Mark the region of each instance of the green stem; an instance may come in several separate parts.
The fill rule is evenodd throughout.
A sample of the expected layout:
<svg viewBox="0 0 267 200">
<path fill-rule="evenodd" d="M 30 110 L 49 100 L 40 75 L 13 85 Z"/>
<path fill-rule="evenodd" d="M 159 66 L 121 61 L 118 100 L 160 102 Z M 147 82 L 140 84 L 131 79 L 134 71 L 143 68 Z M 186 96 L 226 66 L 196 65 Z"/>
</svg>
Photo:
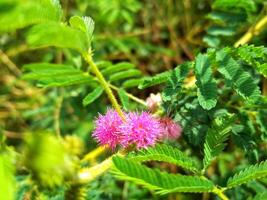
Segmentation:
<svg viewBox="0 0 267 200">
<path fill-rule="evenodd" d="M 131 94 L 127 92 L 126 91 L 126 95 L 133 100 L 140 104 L 144 106 L 147 106 L 146 102 L 143 100 L 138 98 Z M 109 84 L 110 88 L 111 88 L 117 91 L 119 90 L 119 88 L 111 84 Z"/>
<path fill-rule="evenodd" d="M 107 94 L 107 95 L 111 102 L 114 108 L 118 113 L 122 119 L 125 119 L 125 117 L 111 89 L 109 86 L 109 85 L 102 74 L 99 70 L 97 66 L 94 62 L 91 54 L 89 50 L 89 53 L 86 53 L 83 55 L 85 59 L 91 68 L 92 71 L 96 76 L 102 86 Z"/>
<path fill-rule="evenodd" d="M 107 150 L 108 149 L 104 146 L 100 146 L 91 151 L 87 154 L 86 154 L 82 160 L 83 161 L 92 161 L 96 160 L 97 156 L 98 156 Z"/>
<path fill-rule="evenodd" d="M 229 200 L 229 198 L 224 194 L 222 189 L 215 187 L 212 192 L 218 196 L 223 200 Z"/>
<path fill-rule="evenodd" d="M 254 35 L 258 35 L 264 28 L 267 24 L 267 15 L 266 15 L 258 21 L 255 26 L 253 26 L 238 40 L 234 45 L 234 47 L 239 47 L 237 46 L 243 45 L 247 43 L 252 39 Z"/>
<path fill-rule="evenodd" d="M 125 155 L 123 153 L 119 152 L 115 154 L 114 154 L 102 162 L 89 168 L 83 168 L 83 169 L 79 171 L 78 175 L 77 179 L 78 177 L 77 183 L 82 184 L 89 183 L 89 182 L 94 180 L 94 179 L 102 174 L 108 170 L 112 165 L 112 157 L 117 155 L 121 156 Z"/>
</svg>

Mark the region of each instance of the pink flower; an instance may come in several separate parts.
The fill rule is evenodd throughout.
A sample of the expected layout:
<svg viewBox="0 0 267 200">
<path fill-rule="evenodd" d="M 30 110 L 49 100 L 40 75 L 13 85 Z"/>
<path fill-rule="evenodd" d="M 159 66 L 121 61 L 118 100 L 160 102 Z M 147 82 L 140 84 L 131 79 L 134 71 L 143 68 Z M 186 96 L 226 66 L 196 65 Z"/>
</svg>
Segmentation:
<svg viewBox="0 0 267 200">
<path fill-rule="evenodd" d="M 146 148 L 149 146 L 154 145 L 162 132 L 162 129 L 160 124 L 158 120 L 156 119 L 150 114 L 146 112 L 143 112 L 140 114 L 134 112 L 130 112 L 126 117 L 126 119 L 125 123 L 121 124 L 120 128 L 120 132 L 122 133 L 121 141 L 121 145 L 124 147 L 128 147 L 130 145 L 135 144 L 137 148 L 138 149 L 142 148 Z"/>
<path fill-rule="evenodd" d="M 182 130 L 181 126 L 174 121 L 170 118 L 169 117 L 165 117 L 161 119 L 160 118 L 160 123 L 162 127 L 163 131 L 164 130 L 162 135 L 160 137 L 161 140 L 166 139 L 176 140 L 177 139 L 181 136 Z"/>
<path fill-rule="evenodd" d="M 96 127 L 92 135 L 101 145 L 106 145 L 110 147 L 113 151 L 120 142 L 120 130 L 119 128 L 123 122 L 117 112 L 111 109 L 109 109 L 105 115 L 102 115 L 100 114 L 96 121 Z"/>
<path fill-rule="evenodd" d="M 153 112 L 158 108 L 162 101 L 161 95 L 162 94 L 158 93 L 156 95 L 152 93 L 151 93 L 149 97 L 146 99 L 146 103 L 148 108 L 151 112 Z"/>
</svg>

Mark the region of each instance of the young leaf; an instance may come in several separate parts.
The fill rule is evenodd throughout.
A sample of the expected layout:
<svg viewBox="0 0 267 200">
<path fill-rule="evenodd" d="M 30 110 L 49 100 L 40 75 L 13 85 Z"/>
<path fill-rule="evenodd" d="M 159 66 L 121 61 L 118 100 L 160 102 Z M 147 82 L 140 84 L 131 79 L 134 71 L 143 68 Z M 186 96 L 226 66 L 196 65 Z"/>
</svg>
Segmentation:
<svg viewBox="0 0 267 200">
<path fill-rule="evenodd" d="M 209 129 L 207 133 L 206 138 L 204 145 L 204 156 L 203 163 L 204 167 L 203 170 L 205 170 L 210 164 L 214 158 L 215 157 L 221 153 L 226 145 L 225 143 L 224 143 L 227 139 L 230 133 L 234 119 L 234 115 L 227 115 L 225 116 L 216 118 L 213 123 L 213 126 Z"/>
<path fill-rule="evenodd" d="M 62 11 L 58 0 L 26 0 L 28 1 L 20 0 L 7 0 L 9 1 L 0 2 L 0 7 L 3 8 L 6 6 L 9 12 L 0 12 L 0 32 L 12 31 L 16 29 L 22 28 L 30 25 L 50 21 L 59 21 L 62 15 Z"/>
<path fill-rule="evenodd" d="M 127 111 L 129 110 L 129 103 L 130 105 L 129 101 L 129 97 L 127 95 L 126 91 L 124 89 L 120 88 L 118 91 L 118 94 L 124 110 Z"/>
<path fill-rule="evenodd" d="M 87 95 L 83 100 L 83 105 L 85 106 L 92 103 L 93 102 L 98 98 L 100 97 L 103 92 L 103 88 L 100 86 L 96 88 L 94 90 L 88 94 Z"/>
<path fill-rule="evenodd" d="M 31 48 L 36 48 L 54 46 L 56 47 L 67 48 L 73 49 L 79 51 L 81 53 L 85 52 L 89 49 L 90 45 L 87 39 L 87 37 L 85 33 L 77 29 L 61 24 L 54 22 L 50 22 L 48 23 L 40 24 L 35 26 L 31 28 L 27 35 L 27 41 Z"/>
<path fill-rule="evenodd" d="M 218 61 L 219 65 L 218 71 L 222 74 L 229 83 L 236 91 L 240 96 L 247 100 L 254 101 L 258 99 L 260 95 L 260 90 L 259 88 L 249 73 L 245 71 L 237 61 L 230 55 L 229 50 L 228 48 L 225 48 L 216 53 L 216 60 Z"/>
<path fill-rule="evenodd" d="M 154 170 L 137 163 L 136 162 L 121 158 L 117 156 L 118 157 L 113 157 L 113 161 L 115 168 L 114 172 L 120 179 L 127 180 L 135 182 L 134 183 L 142 185 L 147 188 L 152 190 L 156 190 L 160 194 L 164 194 L 178 192 L 211 192 L 214 187 L 213 183 L 211 181 L 203 179 L 199 177 L 195 176 L 190 176 L 169 174 L 164 172 L 160 172 L 159 170 Z"/>
<path fill-rule="evenodd" d="M 70 18 L 69 22 L 71 26 L 80 30 L 86 34 L 89 45 L 90 44 L 92 39 L 94 28 L 94 22 L 92 18 L 90 17 L 85 16 L 85 17 L 74 16 Z"/>
<path fill-rule="evenodd" d="M 195 173 L 198 172 L 199 167 L 198 166 L 194 159 L 192 159 L 186 155 L 178 149 L 168 145 L 164 144 L 159 144 L 161 145 L 156 145 L 155 147 L 151 147 L 147 149 L 136 152 L 138 153 L 133 153 L 129 155 L 130 159 L 138 162 L 139 161 L 143 162 L 144 161 L 152 161 L 150 160 L 162 161 L 175 164 L 176 165 L 193 172 Z"/>
<path fill-rule="evenodd" d="M 267 160 L 255 165 L 252 165 L 235 174 L 234 176 L 229 178 L 227 183 L 227 187 L 232 188 L 230 187 L 235 187 L 242 184 L 246 183 L 249 181 L 265 177 L 266 175 L 267 177 Z"/>
<path fill-rule="evenodd" d="M 196 84 L 198 88 L 198 99 L 199 103 L 204 109 L 209 110 L 214 107 L 216 106 L 217 100 L 217 88 L 216 83 L 212 75 L 212 71 L 208 55 L 199 54 L 196 58 L 195 68 L 195 72 L 197 81 Z"/>
</svg>

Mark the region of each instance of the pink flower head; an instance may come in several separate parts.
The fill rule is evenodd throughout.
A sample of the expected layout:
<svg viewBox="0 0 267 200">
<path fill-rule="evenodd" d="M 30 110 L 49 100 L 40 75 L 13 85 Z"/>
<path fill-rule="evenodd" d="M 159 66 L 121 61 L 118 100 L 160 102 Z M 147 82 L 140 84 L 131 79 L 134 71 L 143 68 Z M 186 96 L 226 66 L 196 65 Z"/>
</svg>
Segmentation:
<svg viewBox="0 0 267 200">
<path fill-rule="evenodd" d="M 151 112 L 153 112 L 158 108 L 162 101 L 161 95 L 162 94 L 158 93 L 156 95 L 152 93 L 151 93 L 149 97 L 146 99 L 146 103 L 148 108 Z"/>
<path fill-rule="evenodd" d="M 161 136 L 160 137 L 161 141 L 163 139 L 169 139 L 174 140 L 178 139 L 181 135 L 182 130 L 181 126 L 171 119 L 172 118 L 165 117 L 161 119 L 160 118 L 160 123 L 162 127 L 163 131 L 164 130 Z"/>
<path fill-rule="evenodd" d="M 111 109 L 109 109 L 105 115 L 102 115 L 100 114 L 96 121 L 96 128 L 92 134 L 95 139 L 102 145 L 106 145 L 110 147 L 110 148 L 114 150 L 116 146 L 120 143 L 120 132 L 119 128 L 123 122 L 117 112 Z"/>
<path fill-rule="evenodd" d="M 162 129 L 160 124 L 158 120 L 156 119 L 150 114 L 146 112 L 143 112 L 140 114 L 134 112 L 130 112 L 126 117 L 126 122 L 121 125 L 120 128 L 121 134 L 122 132 L 121 144 L 124 148 L 132 144 L 136 145 L 137 149 L 144 148 L 155 144 L 160 134 L 162 134 Z"/>
</svg>

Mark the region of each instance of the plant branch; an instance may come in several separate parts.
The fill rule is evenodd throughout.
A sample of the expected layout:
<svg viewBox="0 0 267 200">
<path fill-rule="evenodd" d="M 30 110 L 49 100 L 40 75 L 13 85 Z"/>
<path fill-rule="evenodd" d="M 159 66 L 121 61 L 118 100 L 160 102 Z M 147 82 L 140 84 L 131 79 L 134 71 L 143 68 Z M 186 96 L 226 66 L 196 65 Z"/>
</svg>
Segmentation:
<svg viewBox="0 0 267 200">
<path fill-rule="evenodd" d="M 255 26 L 253 26 L 250 28 L 249 29 L 234 45 L 234 47 L 239 47 L 237 46 L 243 45 L 247 43 L 252 39 L 254 35 L 258 35 L 263 29 L 267 23 L 267 15 L 266 15 L 258 21 Z"/>
<path fill-rule="evenodd" d="M 212 192 L 218 196 L 223 200 L 229 200 L 229 199 L 223 192 L 223 190 L 217 187 L 215 187 Z"/>
<path fill-rule="evenodd" d="M 79 173 L 78 172 L 77 183 L 79 184 L 83 184 L 88 183 L 95 179 L 95 178 L 99 176 L 108 170 L 112 165 L 112 157 L 117 155 L 121 156 L 125 155 L 121 152 L 117 152 L 119 153 L 114 154 L 102 162 L 89 168 L 85 168 L 81 169 Z"/>
<path fill-rule="evenodd" d="M 103 146 L 100 146 L 98 147 L 86 154 L 82 160 L 82 162 L 87 161 L 94 161 L 96 157 L 102 153 L 107 150 L 107 148 Z"/>
<path fill-rule="evenodd" d="M 86 53 L 83 55 L 85 59 L 91 68 L 92 71 L 96 76 L 102 86 L 107 94 L 107 95 L 111 102 L 114 108 L 118 113 L 123 120 L 125 119 L 125 117 L 122 111 L 120 106 L 117 101 L 109 85 L 102 74 L 99 70 L 97 66 L 94 62 L 92 58 L 92 55 L 90 51 L 87 53 Z"/>
<path fill-rule="evenodd" d="M 9 58 L 0 48 L 0 59 L 9 69 L 11 71 L 17 76 L 20 76 L 21 75 L 21 71 L 20 70 Z"/>
</svg>

